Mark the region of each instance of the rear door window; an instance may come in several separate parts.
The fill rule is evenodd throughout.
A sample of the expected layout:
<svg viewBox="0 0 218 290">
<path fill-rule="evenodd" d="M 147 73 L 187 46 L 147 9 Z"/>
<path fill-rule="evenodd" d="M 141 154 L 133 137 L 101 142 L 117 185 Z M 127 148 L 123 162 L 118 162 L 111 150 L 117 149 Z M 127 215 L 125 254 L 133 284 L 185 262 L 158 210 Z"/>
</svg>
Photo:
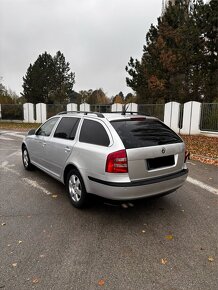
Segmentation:
<svg viewBox="0 0 218 290">
<path fill-rule="evenodd" d="M 54 134 L 54 137 L 57 138 L 67 139 L 74 140 L 76 133 L 80 118 L 67 117 L 63 117 L 59 123 L 56 130 Z"/>
<path fill-rule="evenodd" d="M 155 119 L 150 119 L 142 118 L 138 119 L 133 117 L 132 119 L 122 120 L 111 121 L 112 126 L 114 127 L 121 139 L 126 149 L 145 147 L 161 145 L 177 143 L 183 142 L 181 138 L 172 130 L 166 126 L 166 125 Z"/>
<path fill-rule="evenodd" d="M 110 142 L 108 135 L 103 125 L 96 121 L 85 119 L 84 119 L 81 130 L 79 140 L 81 142 L 87 143 L 104 146 L 109 146 Z"/>
</svg>

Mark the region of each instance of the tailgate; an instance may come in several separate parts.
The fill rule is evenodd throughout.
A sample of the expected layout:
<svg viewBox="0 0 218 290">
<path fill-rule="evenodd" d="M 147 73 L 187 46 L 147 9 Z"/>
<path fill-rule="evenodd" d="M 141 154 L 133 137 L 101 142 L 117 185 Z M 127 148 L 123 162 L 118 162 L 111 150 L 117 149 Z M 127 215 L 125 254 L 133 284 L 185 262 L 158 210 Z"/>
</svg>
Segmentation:
<svg viewBox="0 0 218 290">
<path fill-rule="evenodd" d="M 128 118 L 119 120 L 111 121 L 112 126 L 114 127 L 123 143 L 127 153 L 129 176 L 131 180 L 137 180 L 161 176 L 177 172 L 183 169 L 184 163 L 184 150 L 185 152 L 184 144 L 181 138 L 172 130 L 159 120 L 155 118 L 132 116 Z"/>
<path fill-rule="evenodd" d="M 183 169 L 184 161 L 184 143 L 176 143 L 178 144 L 161 145 L 153 147 L 148 147 L 129 149 L 126 150 L 127 153 L 128 163 L 129 176 L 131 180 L 138 180 L 148 178 L 156 177 L 173 173 L 179 171 Z"/>
</svg>

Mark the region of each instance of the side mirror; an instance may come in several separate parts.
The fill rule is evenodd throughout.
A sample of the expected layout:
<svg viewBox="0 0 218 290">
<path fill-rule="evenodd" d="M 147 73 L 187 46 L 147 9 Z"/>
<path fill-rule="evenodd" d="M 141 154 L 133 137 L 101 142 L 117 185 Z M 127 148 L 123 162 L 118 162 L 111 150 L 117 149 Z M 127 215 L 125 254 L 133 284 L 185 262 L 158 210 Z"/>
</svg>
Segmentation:
<svg viewBox="0 0 218 290">
<path fill-rule="evenodd" d="M 28 135 L 34 135 L 36 131 L 36 129 L 31 129 L 28 133 Z"/>
</svg>

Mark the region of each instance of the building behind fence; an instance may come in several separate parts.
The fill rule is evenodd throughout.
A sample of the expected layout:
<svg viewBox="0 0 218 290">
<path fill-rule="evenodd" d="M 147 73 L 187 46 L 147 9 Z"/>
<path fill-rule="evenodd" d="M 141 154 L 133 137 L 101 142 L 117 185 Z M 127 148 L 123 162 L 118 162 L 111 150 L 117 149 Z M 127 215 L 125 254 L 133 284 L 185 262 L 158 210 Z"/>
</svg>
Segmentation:
<svg viewBox="0 0 218 290">
<path fill-rule="evenodd" d="M 180 104 L 176 102 L 171 102 L 164 104 L 139 104 L 131 103 L 126 105 L 127 111 L 136 112 L 150 116 L 157 117 L 178 133 L 185 134 L 199 134 L 204 131 L 213 132 L 218 134 L 218 103 L 201 103 L 192 101 L 184 104 Z M 0 105 L 0 120 L 2 121 L 13 120 L 31 123 L 42 123 L 52 116 L 62 111 L 79 111 L 108 113 L 113 112 L 122 112 L 123 105 L 118 103 L 111 105 L 91 105 L 84 103 L 79 105 L 71 103 L 66 105 L 62 104 L 48 104 L 40 103 L 35 105 L 31 103 L 26 103 L 22 105 L 12 104 L 4 104 Z"/>
</svg>

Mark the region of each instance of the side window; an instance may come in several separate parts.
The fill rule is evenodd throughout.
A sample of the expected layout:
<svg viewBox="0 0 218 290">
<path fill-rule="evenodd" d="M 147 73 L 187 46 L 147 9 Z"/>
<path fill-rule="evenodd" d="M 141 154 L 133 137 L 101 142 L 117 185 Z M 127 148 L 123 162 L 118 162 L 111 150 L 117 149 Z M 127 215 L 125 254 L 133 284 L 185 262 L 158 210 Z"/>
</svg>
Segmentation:
<svg viewBox="0 0 218 290">
<path fill-rule="evenodd" d="M 59 118 L 60 117 L 55 117 L 57 118 L 53 118 L 45 122 L 38 130 L 36 134 L 37 135 L 46 136 L 50 136 L 51 132 Z"/>
<path fill-rule="evenodd" d="M 84 119 L 81 130 L 80 135 L 79 141 L 81 142 L 99 145 L 104 146 L 109 146 L 110 141 L 107 133 L 103 126 L 98 122 L 96 121 Z"/>
<path fill-rule="evenodd" d="M 55 132 L 54 137 L 58 138 L 69 139 L 74 140 L 76 133 L 80 118 L 67 117 L 63 117 L 59 123 Z"/>
</svg>

